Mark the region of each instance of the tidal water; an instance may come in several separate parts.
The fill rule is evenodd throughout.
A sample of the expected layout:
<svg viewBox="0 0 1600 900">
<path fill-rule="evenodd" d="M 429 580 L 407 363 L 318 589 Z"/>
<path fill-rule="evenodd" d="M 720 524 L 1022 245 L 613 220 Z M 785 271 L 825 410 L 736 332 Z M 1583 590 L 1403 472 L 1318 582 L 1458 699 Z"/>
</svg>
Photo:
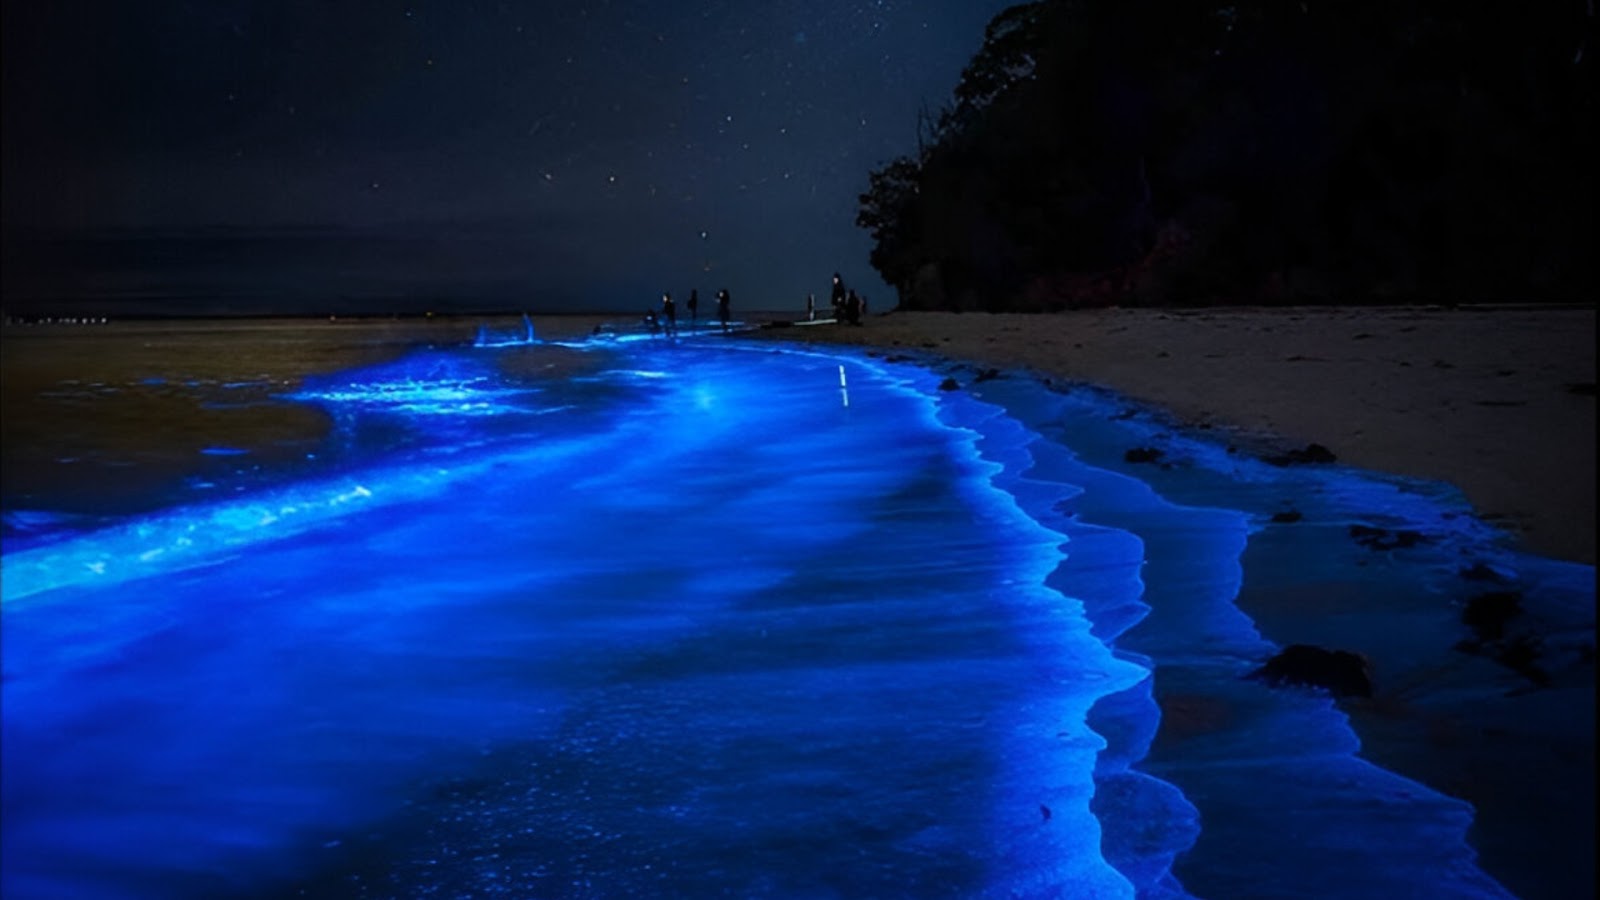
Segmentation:
<svg viewBox="0 0 1600 900">
<path fill-rule="evenodd" d="M 225 402 L 318 415 L 327 428 L 293 457 L 244 441 L 206 446 L 152 508 L 99 515 L 7 507 L 0 570 L 4 680 L 0 884 L 6 897 L 860 897 L 1507 896 L 1466 843 L 1472 808 L 1362 760 L 1347 721 L 1326 697 L 1240 679 L 1275 648 L 1234 604 L 1258 514 L 1298 478 L 1307 519 L 1341 528 L 1351 509 L 1379 510 L 1390 524 L 1423 520 L 1453 548 L 1493 540 L 1470 521 L 1443 516 L 1459 499 L 1363 478 L 1252 469 L 1196 443 L 1183 486 L 1113 464 L 1128 440 L 1154 430 L 1094 391 L 1060 392 L 1014 377 L 942 392 L 940 373 L 918 364 L 703 338 L 545 345 L 528 331 L 418 347 L 394 360 L 288 381 L 197 383 L 176 369 L 141 376 Z M 1230 721 L 1179 752 L 1151 748 L 1161 720 L 1151 674 L 1227 699 Z M 1547 592 L 1580 605 L 1593 583 L 1550 563 Z M 1448 562 L 1429 556 L 1405 572 L 1420 586 L 1444 577 Z"/>
</svg>

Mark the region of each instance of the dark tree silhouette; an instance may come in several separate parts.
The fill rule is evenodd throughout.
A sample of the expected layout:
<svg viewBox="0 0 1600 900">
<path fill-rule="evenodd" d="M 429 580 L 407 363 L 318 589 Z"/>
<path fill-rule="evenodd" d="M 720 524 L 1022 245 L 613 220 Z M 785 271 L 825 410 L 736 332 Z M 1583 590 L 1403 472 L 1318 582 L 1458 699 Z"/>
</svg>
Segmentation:
<svg viewBox="0 0 1600 900">
<path fill-rule="evenodd" d="M 873 171 L 858 219 L 876 241 L 872 262 L 909 308 L 1045 309 L 1100 303 L 1335 302 L 1519 300 L 1588 300 L 1592 286 L 1593 194 L 1591 6 L 1579 0 L 1516 9 L 1420 0 L 1375 4 L 1254 0 L 1226 5 L 1178 0 L 1041 0 L 1009 8 L 996 17 L 944 110 L 925 120 L 918 153 Z"/>
</svg>

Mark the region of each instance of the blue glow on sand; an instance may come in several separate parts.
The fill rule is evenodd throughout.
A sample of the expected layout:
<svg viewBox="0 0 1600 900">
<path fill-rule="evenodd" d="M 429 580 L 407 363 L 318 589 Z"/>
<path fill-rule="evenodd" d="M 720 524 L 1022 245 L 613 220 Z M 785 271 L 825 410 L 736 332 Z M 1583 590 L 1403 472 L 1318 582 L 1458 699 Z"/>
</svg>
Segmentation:
<svg viewBox="0 0 1600 900">
<path fill-rule="evenodd" d="M 474 347 L 483 348 L 533 345 L 540 342 L 536 335 L 535 328 L 530 318 L 525 313 L 521 318 L 523 328 L 519 331 L 508 333 L 490 328 L 488 325 L 481 325 L 474 343 Z"/>
<path fill-rule="evenodd" d="M 1145 671 L 1113 657 L 1067 600 L 1042 584 L 1060 540 L 987 485 L 997 468 L 974 453 L 975 433 L 941 425 L 931 393 L 871 367 L 852 364 L 850 408 L 837 402 L 837 359 L 691 348 L 662 341 L 577 377 L 520 382 L 473 353 L 426 351 L 394 364 L 308 384 L 297 396 L 333 411 L 348 442 L 328 471 L 218 504 L 187 506 L 4 554 L 5 889 L 8 896 L 226 896 L 260 892 L 341 896 L 356 882 L 397 894 L 568 896 L 1037 893 L 1049 887 L 1078 896 L 1133 896 L 1133 885 L 1099 856 L 1100 825 L 1089 809 L 1099 737 L 1084 724 L 1095 699 L 1138 683 Z M 414 413 L 416 394 L 467 389 L 509 410 L 562 409 L 561 414 L 482 416 L 445 403 Z"/>
<path fill-rule="evenodd" d="M 7 897 L 420 896 L 993 896 L 1150 897 L 1278 895 L 1324 886 L 1344 895 L 1504 896 L 1463 842 L 1471 809 L 1362 761 L 1347 723 L 1326 697 L 1268 690 L 1237 676 L 1270 646 L 1234 604 L 1259 518 L 1212 489 L 1134 478 L 1113 463 L 1135 422 L 1113 422 L 1099 398 L 1001 379 L 972 392 L 940 392 L 938 374 L 913 366 L 718 342 L 643 340 L 583 343 L 594 365 L 557 376 L 507 356 L 545 351 L 529 331 L 520 345 L 420 351 L 393 363 L 308 381 L 291 398 L 327 411 L 336 424 L 325 459 L 255 492 L 93 528 L 38 517 L 42 539 L 4 547 L 0 638 L 5 681 L 1 887 Z M 1206 691 L 1250 723 L 1172 753 L 1152 742 L 1174 690 Z M 1346 516 L 1337 490 L 1312 517 Z"/>
</svg>

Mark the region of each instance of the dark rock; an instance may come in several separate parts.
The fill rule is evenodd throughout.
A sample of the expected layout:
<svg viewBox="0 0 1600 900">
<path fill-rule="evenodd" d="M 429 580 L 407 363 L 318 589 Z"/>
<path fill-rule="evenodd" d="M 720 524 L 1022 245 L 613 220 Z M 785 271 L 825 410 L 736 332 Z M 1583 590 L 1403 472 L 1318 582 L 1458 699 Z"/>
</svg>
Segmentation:
<svg viewBox="0 0 1600 900">
<path fill-rule="evenodd" d="M 1529 679 L 1533 683 L 1540 686 L 1547 686 L 1550 682 L 1550 676 L 1536 664 L 1542 654 L 1542 643 L 1538 636 L 1522 635 L 1514 639 L 1503 642 L 1495 656 L 1496 661 Z"/>
<path fill-rule="evenodd" d="M 994 368 L 988 368 L 979 372 L 974 379 L 974 383 L 995 379 L 1000 377 L 1000 372 Z"/>
<path fill-rule="evenodd" d="M 1303 513 L 1292 509 L 1276 513 L 1271 517 L 1270 521 L 1274 523 L 1292 523 L 1300 521 L 1303 517 Z"/>
<path fill-rule="evenodd" d="M 1163 455 L 1163 451 L 1157 448 L 1141 447 L 1135 447 L 1125 451 L 1124 461 L 1131 463 L 1153 463 L 1159 461 Z"/>
<path fill-rule="evenodd" d="M 1459 576 L 1465 580 L 1503 583 L 1508 580 L 1501 572 L 1482 562 L 1477 562 L 1472 567 L 1459 571 Z"/>
<path fill-rule="evenodd" d="M 1390 531 L 1386 529 L 1356 524 L 1351 524 L 1348 529 L 1350 536 L 1360 545 L 1374 551 L 1384 551 L 1408 548 L 1423 542 L 1425 538 L 1422 533 L 1412 530 Z"/>
<path fill-rule="evenodd" d="M 1329 449 L 1322 445 L 1315 443 L 1310 443 L 1303 449 L 1292 450 L 1277 456 L 1267 457 L 1264 461 L 1270 464 L 1278 466 L 1286 466 L 1296 464 L 1315 464 L 1336 462 L 1337 458 Z"/>
<path fill-rule="evenodd" d="M 949 391 L 958 390 L 960 386 L 958 382 L 952 377 L 947 377 L 939 384 L 939 390 L 944 391 Z"/>
<path fill-rule="evenodd" d="M 1507 622 L 1522 613 L 1521 593 L 1501 591 L 1482 594 L 1469 600 L 1462 613 L 1462 621 L 1474 630 L 1480 641 L 1497 640 L 1505 636 Z"/>
<path fill-rule="evenodd" d="M 1370 662 L 1361 654 L 1340 650 L 1330 650 L 1310 645 L 1297 644 L 1287 647 L 1262 666 L 1250 673 L 1248 677 L 1265 682 L 1273 686 L 1294 685 L 1316 687 L 1328 690 L 1336 697 L 1352 696 L 1372 697 L 1374 684 Z"/>
</svg>

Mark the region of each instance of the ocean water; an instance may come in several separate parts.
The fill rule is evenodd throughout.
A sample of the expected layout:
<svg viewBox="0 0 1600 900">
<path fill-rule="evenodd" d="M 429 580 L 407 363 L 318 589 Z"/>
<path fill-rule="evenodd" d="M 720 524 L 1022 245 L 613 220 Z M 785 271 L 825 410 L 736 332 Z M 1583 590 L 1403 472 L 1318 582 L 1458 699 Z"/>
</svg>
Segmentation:
<svg viewBox="0 0 1600 900">
<path fill-rule="evenodd" d="M 1243 563 L 1263 540 L 1262 514 L 1292 489 L 1312 526 L 1288 538 L 1326 545 L 1357 509 L 1392 526 L 1421 523 L 1437 540 L 1370 583 L 1400 595 L 1442 583 L 1463 554 L 1498 553 L 1556 605 L 1593 606 L 1592 570 L 1508 555 L 1447 493 L 1359 476 L 1252 466 L 1118 412 L 1115 398 L 1008 377 L 946 392 L 929 366 L 706 338 L 548 344 L 517 329 L 468 342 L 421 344 L 396 358 L 302 378 L 212 383 L 169 369 L 139 376 L 220 403 L 316 415 L 326 426 L 312 441 L 207 444 L 138 511 L 7 507 L 0 570 L 4 688 L 0 884 L 10 897 L 858 897 L 1509 896 L 1466 843 L 1473 808 L 1363 760 L 1346 717 L 1317 692 L 1272 690 L 1240 677 L 1275 649 L 1234 601 L 1254 588 Z M 1180 743 L 1156 741 L 1164 704 L 1191 694 L 1225 705 L 1227 723 Z M 1165 440 L 1185 466 L 1134 472 L 1117 458 L 1130 439 Z M 1330 558 L 1288 549 L 1347 574 L 1367 567 L 1359 547 Z M 62 386 L 62 406 L 103 387 Z"/>
</svg>

